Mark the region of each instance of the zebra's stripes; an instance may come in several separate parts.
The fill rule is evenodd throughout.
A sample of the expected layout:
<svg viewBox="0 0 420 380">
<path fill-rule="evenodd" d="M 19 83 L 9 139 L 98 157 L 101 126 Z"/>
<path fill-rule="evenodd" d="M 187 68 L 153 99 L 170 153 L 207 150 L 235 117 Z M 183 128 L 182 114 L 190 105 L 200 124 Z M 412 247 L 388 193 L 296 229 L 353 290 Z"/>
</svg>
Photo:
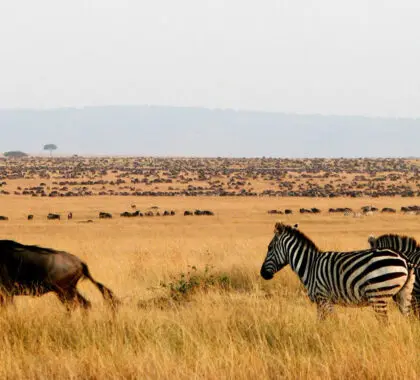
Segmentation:
<svg viewBox="0 0 420 380">
<path fill-rule="evenodd" d="M 273 278 L 274 274 L 289 264 L 294 272 L 298 275 L 306 289 L 310 300 L 317 304 L 319 318 L 324 319 L 327 313 L 331 311 L 334 304 L 360 306 L 372 305 L 378 317 L 387 321 L 387 305 L 390 298 L 395 297 L 401 312 L 406 315 L 410 309 L 411 295 L 414 279 L 413 270 L 409 268 L 407 262 L 398 253 L 391 249 L 374 249 L 350 252 L 321 252 L 314 243 L 294 226 L 294 227 L 277 222 L 274 236 L 269 244 L 267 254 L 261 269 L 261 276 L 267 280 Z"/>
<path fill-rule="evenodd" d="M 420 246 L 414 238 L 395 234 L 386 234 L 378 237 L 370 236 L 368 240 L 371 248 L 389 248 L 398 252 L 404 255 L 408 261 L 410 265 L 415 265 L 416 267 L 414 270 L 415 280 L 412 295 L 412 306 L 414 314 L 420 319 L 420 267 L 419 269 L 420 261 Z"/>
</svg>

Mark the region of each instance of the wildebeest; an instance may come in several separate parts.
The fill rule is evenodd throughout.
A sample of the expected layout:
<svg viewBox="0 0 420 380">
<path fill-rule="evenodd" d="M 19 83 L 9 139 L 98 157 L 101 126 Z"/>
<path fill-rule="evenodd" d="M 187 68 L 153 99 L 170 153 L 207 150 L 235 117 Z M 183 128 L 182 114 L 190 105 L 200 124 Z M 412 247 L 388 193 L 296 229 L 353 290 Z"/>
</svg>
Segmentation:
<svg viewBox="0 0 420 380">
<path fill-rule="evenodd" d="M 184 212 L 184 216 L 189 216 L 193 215 L 193 212 L 187 210 L 185 211 Z"/>
<path fill-rule="evenodd" d="M 7 221 L 8 219 L 8 217 L 6 216 L 1 216 L 0 214 L 0 220 L 3 221 Z"/>
<path fill-rule="evenodd" d="M 120 214 L 121 217 L 135 217 L 139 216 L 140 211 L 138 210 L 134 212 L 130 212 L 126 211 Z"/>
<path fill-rule="evenodd" d="M 289 209 L 285 209 L 284 214 L 289 215 L 293 213 L 293 211 Z"/>
<path fill-rule="evenodd" d="M 119 303 L 113 292 L 102 284 L 94 280 L 90 273 L 87 265 L 77 257 L 67 252 L 33 245 L 26 245 L 10 240 L 0 240 L 0 304 L 4 305 L 8 302 L 12 301 L 14 296 L 25 295 L 40 296 L 49 292 L 55 292 L 62 303 L 69 309 L 75 306 L 80 306 L 86 309 L 92 304 L 80 294 L 76 288 L 78 281 L 82 278 L 89 279 L 98 289 L 109 304 L 115 307 Z"/>
<path fill-rule="evenodd" d="M 33 220 L 34 216 L 31 214 L 30 213 L 27 217 L 27 220 Z"/>
<path fill-rule="evenodd" d="M 58 214 L 49 213 L 47 216 L 47 219 L 50 220 L 60 220 L 60 215 Z"/>
<path fill-rule="evenodd" d="M 99 218 L 104 219 L 110 219 L 112 218 L 112 214 L 107 212 L 99 212 Z"/>
<path fill-rule="evenodd" d="M 308 213 L 312 213 L 312 211 L 310 209 L 300 208 L 299 212 L 302 214 Z"/>
<path fill-rule="evenodd" d="M 70 220 L 74 217 L 73 216 L 72 212 L 69 212 L 67 217 L 69 221 Z"/>
<path fill-rule="evenodd" d="M 385 207 L 383 208 L 382 208 L 381 212 L 384 213 L 396 213 L 396 210 L 393 208 Z"/>
</svg>

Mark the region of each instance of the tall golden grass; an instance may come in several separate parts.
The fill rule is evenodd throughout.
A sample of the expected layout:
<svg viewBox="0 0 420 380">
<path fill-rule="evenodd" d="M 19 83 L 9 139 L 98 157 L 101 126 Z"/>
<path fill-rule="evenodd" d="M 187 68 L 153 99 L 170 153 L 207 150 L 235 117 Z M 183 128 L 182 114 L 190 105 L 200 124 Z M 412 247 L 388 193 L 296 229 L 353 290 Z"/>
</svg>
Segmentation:
<svg viewBox="0 0 420 380">
<path fill-rule="evenodd" d="M 39 298 L 17 297 L 14 305 L 0 312 L 0 379 L 86 378 L 91 379 L 139 378 L 168 379 L 201 379 L 298 378 L 323 379 L 396 378 L 417 379 L 420 373 L 420 321 L 404 319 L 392 305 L 390 315 L 391 325 L 385 329 L 376 321 L 373 310 L 337 308 L 335 317 L 323 323 L 317 322 L 315 306 L 310 303 L 295 274 L 286 268 L 268 283 L 258 276 L 276 220 L 295 223 L 323 249 L 349 250 L 367 247 L 367 235 L 388 232 L 404 233 L 420 238 L 419 216 L 377 215 L 356 218 L 339 215 L 294 215 L 281 218 L 266 213 L 268 209 L 311 207 L 360 207 L 373 201 L 365 199 L 338 199 L 328 200 L 294 199 L 142 198 L 32 199 L 20 197 L 1 197 L 0 213 L 11 219 L 0 224 L 2 239 L 14 239 L 22 243 L 43 245 L 72 252 L 86 261 L 94 278 L 109 286 L 124 302 L 116 315 L 104 305 L 99 292 L 87 281 L 78 286 L 94 305 L 88 314 L 78 311 L 69 315 L 53 294 Z M 230 286 L 198 287 L 197 291 L 181 300 L 169 297 L 169 289 L 161 284 L 176 284 L 183 280 L 180 273 L 195 272 L 201 275 L 206 266 L 212 268 L 208 274 L 228 277 Z M 174 217 L 96 219 L 98 211 L 120 212 L 128 209 L 133 202 L 142 210 L 154 205 L 179 211 Z M 195 208 L 215 210 L 215 217 L 183 217 L 182 210 Z M 73 212 L 74 220 L 46 221 L 47 212 Z M 372 203 L 379 207 L 407 205 L 405 199 L 379 199 Z M 35 221 L 25 220 L 28 213 L 35 214 Z M 78 223 L 93 218 L 94 224 Z"/>
</svg>

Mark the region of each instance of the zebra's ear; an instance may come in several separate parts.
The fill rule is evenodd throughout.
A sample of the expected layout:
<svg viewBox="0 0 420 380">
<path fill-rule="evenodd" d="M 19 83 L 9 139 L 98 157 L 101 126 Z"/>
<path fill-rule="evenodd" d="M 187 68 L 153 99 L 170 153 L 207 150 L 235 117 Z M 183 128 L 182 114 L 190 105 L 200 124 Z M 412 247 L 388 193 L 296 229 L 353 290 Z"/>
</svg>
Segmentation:
<svg viewBox="0 0 420 380">
<path fill-rule="evenodd" d="M 293 227 L 294 229 L 298 229 L 299 226 L 297 222 Z"/>
<path fill-rule="evenodd" d="M 277 234 L 282 232 L 284 226 L 283 223 L 279 222 L 278 221 L 275 225 L 274 232 Z"/>
<path fill-rule="evenodd" d="M 370 235 L 368 239 L 368 242 L 373 249 L 375 247 L 376 239 L 374 236 L 375 235 Z"/>
</svg>

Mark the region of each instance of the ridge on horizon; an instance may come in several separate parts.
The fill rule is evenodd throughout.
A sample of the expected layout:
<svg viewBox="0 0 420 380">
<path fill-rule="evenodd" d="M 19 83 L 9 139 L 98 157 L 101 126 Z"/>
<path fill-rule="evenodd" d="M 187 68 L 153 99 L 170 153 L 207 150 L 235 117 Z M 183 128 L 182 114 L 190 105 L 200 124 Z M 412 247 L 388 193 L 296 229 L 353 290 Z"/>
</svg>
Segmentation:
<svg viewBox="0 0 420 380">
<path fill-rule="evenodd" d="M 164 109 L 198 110 L 216 112 L 238 112 L 256 114 L 269 114 L 289 116 L 318 117 L 348 117 L 374 119 L 405 120 L 420 120 L 420 116 L 416 117 L 402 116 L 395 116 L 352 114 L 319 113 L 311 113 L 284 111 L 278 111 L 258 109 L 247 109 L 227 107 L 225 108 L 218 107 L 194 106 L 170 105 L 150 104 L 102 104 L 104 105 L 62 106 L 38 108 L 34 107 L 24 107 L 0 108 L 0 112 L 16 111 L 29 112 L 44 112 L 65 110 L 69 111 L 73 110 L 78 111 L 93 109 L 113 109 L 120 108 L 124 109 L 135 108 L 144 108 L 153 109 L 153 108 Z"/>
<path fill-rule="evenodd" d="M 152 105 L 110 105 L 103 106 L 68 107 L 45 109 L 0 109 L 0 127 L 5 133 L 0 142 L 0 152 L 19 150 L 34 154 L 40 153 L 44 144 L 52 142 L 58 146 L 58 152 L 64 152 L 68 154 L 89 155 L 208 157 L 286 157 L 294 158 L 323 157 L 419 157 L 418 142 L 420 138 L 420 119 L 359 116 L 294 114 L 280 112 Z"/>
</svg>

